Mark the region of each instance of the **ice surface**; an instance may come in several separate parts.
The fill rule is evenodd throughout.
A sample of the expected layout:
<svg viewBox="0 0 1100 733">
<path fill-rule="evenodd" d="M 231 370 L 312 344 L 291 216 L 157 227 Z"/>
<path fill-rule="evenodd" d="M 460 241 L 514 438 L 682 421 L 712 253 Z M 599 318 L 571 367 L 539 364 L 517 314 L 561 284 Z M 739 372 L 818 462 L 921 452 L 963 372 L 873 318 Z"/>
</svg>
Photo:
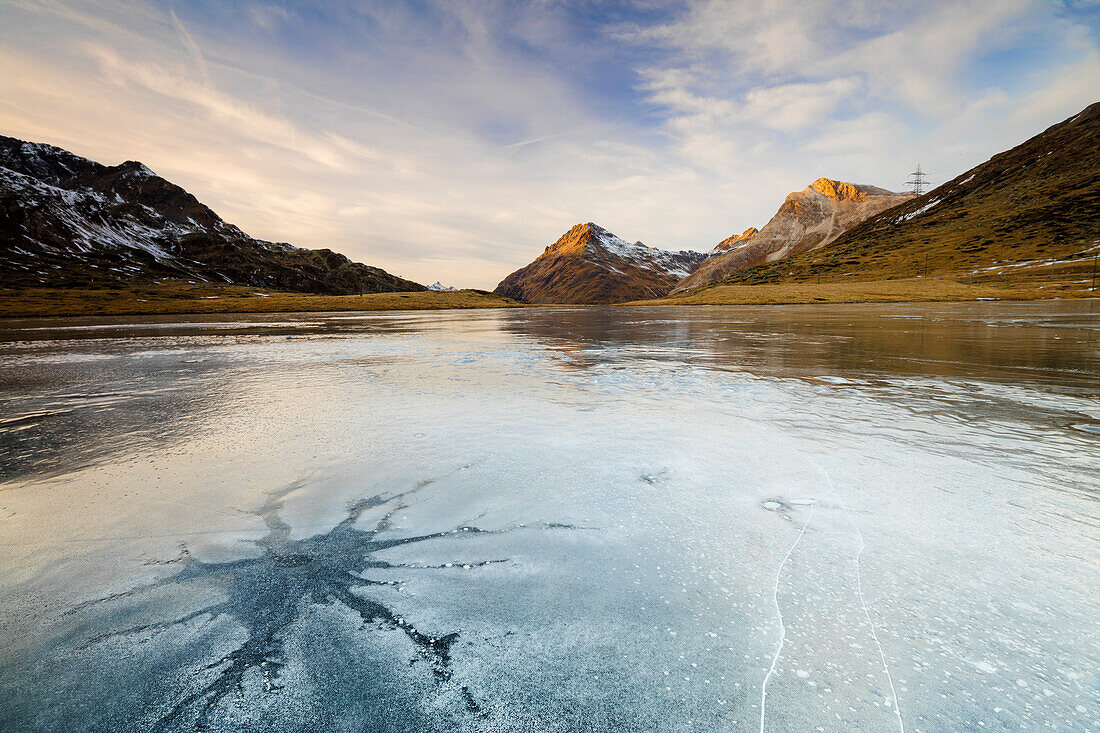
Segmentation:
<svg viewBox="0 0 1100 733">
<path fill-rule="evenodd" d="M 1097 423 L 1097 320 L 1086 303 L 738 309 L 534 309 L 518 311 L 174 319 L 14 323 L 3 330 L 0 520 L 0 729 L 317 729 L 394 730 L 642 730 L 889 731 L 1097 729 L 1098 446 Z"/>
</svg>

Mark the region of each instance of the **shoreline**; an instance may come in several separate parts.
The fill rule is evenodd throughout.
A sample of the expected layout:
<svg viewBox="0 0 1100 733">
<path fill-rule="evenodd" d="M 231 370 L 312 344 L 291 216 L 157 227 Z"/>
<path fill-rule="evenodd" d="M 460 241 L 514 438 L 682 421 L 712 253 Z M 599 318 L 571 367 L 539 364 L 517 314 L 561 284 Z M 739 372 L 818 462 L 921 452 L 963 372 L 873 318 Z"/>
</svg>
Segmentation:
<svg viewBox="0 0 1100 733">
<path fill-rule="evenodd" d="M 1100 294 L 1078 281 L 1055 281 L 969 284 L 948 278 L 906 279 L 846 282 L 739 285 L 716 285 L 697 292 L 600 306 L 582 304 L 524 303 L 480 290 L 398 292 L 357 295 L 326 295 L 265 291 L 253 288 L 205 283 L 170 283 L 122 288 L 32 288 L 0 290 L 0 319 L 100 316 L 127 316 L 385 311 L 454 310 L 541 307 L 609 307 L 793 305 L 928 302 L 958 302 L 1071 300 L 1100 298 Z"/>
<path fill-rule="evenodd" d="M 240 286 L 203 283 L 165 283 L 154 285 L 138 285 L 125 288 L 29 288 L 0 290 L 0 319 L 103 316 L 203 315 L 201 314 L 384 311 L 413 310 L 455 310 L 522 307 L 526 305 L 482 290 L 391 292 L 356 295 L 330 295 L 271 291 Z"/>
<path fill-rule="evenodd" d="M 653 300 L 632 302 L 624 305 L 757 305 L 932 302 L 1023 301 L 1085 299 L 1100 297 L 1100 292 L 1093 291 L 1079 281 L 1065 279 L 1053 280 L 1022 279 L 1011 282 L 964 282 L 948 277 L 864 280 L 856 281 L 767 283 L 750 285 L 735 284 L 717 285 L 698 291 L 668 296 Z"/>
</svg>

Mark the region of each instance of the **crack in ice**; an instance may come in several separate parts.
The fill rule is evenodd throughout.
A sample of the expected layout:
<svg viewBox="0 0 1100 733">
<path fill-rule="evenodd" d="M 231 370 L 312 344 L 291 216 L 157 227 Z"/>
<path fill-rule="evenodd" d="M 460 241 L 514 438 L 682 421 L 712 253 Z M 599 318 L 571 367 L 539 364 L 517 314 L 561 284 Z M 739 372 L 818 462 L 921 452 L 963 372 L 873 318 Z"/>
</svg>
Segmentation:
<svg viewBox="0 0 1100 733">
<path fill-rule="evenodd" d="M 880 662 L 888 683 L 891 695 L 892 709 L 897 720 L 899 733 L 906 733 L 896 690 L 884 651 L 862 589 L 861 557 L 866 547 L 865 540 L 846 503 L 838 496 L 830 475 L 817 461 L 807 455 L 808 459 L 825 479 L 829 489 L 829 497 L 835 499 L 841 507 L 850 526 L 855 530 L 859 543 L 855 559 L 856 577 L 856 588 L 862 610 L 877 650 Z M 767 686 L 774 671 L 786 641 L 786 629 L 779 600 L 779 586 L 784 568 L 801 540 L 813 517 L 814 509 L 818 500 L 813 500 L 810 504 L 810 512 L 797 537 L 788 550 L 776 572 L 773 598 L 780 630 L 780 639 L 769 668 L 761 685 L 760 733 L 764 733 L 766 720 L 766 708 Z"/>
<path fill-rule="evenodd" d="M 266 523 L 268 534 L 252 542 L 260 549 L 260 556 L 219 562 L 202 562 L 183 549 L 179 557 L 167 563 L 180 565 L 180 571 L 162 580 L 78 604 L 65 615 L 107 607 L 101 616 L 84 619 L 73 632 L 78 639 L 91 625 L 108 628 L 85 637 L 76 645 L 85 649 L 113 639 L 159 634 L 195 622 L 205 625 L 230 615 L 247 630 L 247 637 L 239 646 L 200 667 L 191 690 L 182 691 L 149 725 L 150 730 L 168 731 L 211 726 L 219 708 L 235 695 L 243 694 L 249 675 L 260 673 L 263 694 L 282 690 L 281 671 L 286 665 L 285 634 L 302 619 L 305 606 L 339 604 L 358 616 L 362 626 L 400 631 L 413 645 L 414 661 L 422 661 L 437 685 L 456 694 L 467 714 L 487 715 L 469 689 L 452 675 L 451 648 L 460 635 L 457 631 L 432 633 L 418 629 L 394 609 L 358 591 L 373 586 L 400 585 L 399 581 L 363 578 L 365 572 L 400 568 L 415 571 L 484 567 L 509 560 L 493 559 L 432 564 L 424 563 L 394 564 L 374 556 L 382 550 L 439 539 L 513 532 L 521 527 L 486 530 L 468 524 L 442 531 L 404 537 L 385 537 L 395 514 L 407 508 L 406 499 L 443 477 L 420 481 L 414 488 L 388 497 L 379 494 L 352 502 L 341 521 L 324 533 L 293 540 L 290 526 L 280 517 L 286 496 L 304 484 L 298 480 L 273 493 L 256 514 Z M 138 623 L 121 624 L 132 610 L 149 613 L 157 610 L 149 594 L 156 589 L 185 587 L 194 581 L 221 588 L 224 598 L 172 619 L 145 619 Z M 368 509 L 386 507 L 368 528 L 356 526 Z M 569 526 L 543 523 L 531 529 L 555 529 Z M 117 607 L 118 601 L 137 600 L 140 605 Z"/>
<path fill-rule="evenodd" d="M 795 549 L 801 540 L 813 516 L 815 504 L 810 504 L 810 512 L 797 537 L 786 553 L 777 570 L 773 595 L 780 631 L 779 643 L 769 669 L 762 683 L 761 692 L 760 733 L 764 732 L 765 725 L 767 685 L 772 675 L 786 640 L 786 630 L 783 620 L 783 616 L 779 602 L 779 585 L 784 567 Z"/>
<path fill-rule="evenodd" d="M 879 655 L 880 660 L 890 688 L 893 705 L 893 711 L 897 719 L 900 733 L 904 733 L 905 729 L 892 676 L 874 623 L 871 618 L 862 588 L 861 571 L 861 558 L 866 546 L 865 540 L 859 527 L 852 516 L 845 502 L 836 494 L 835 487 L 828 472 L 816 461 L 810 458 L 815 467 L 822 473 L 828 483 L 832 497 L 838 501 L 849 523 L 856 532 L 859 540 L 859 547 L 855 559 L 857 591 L 861 606 Z"/>
</svg>

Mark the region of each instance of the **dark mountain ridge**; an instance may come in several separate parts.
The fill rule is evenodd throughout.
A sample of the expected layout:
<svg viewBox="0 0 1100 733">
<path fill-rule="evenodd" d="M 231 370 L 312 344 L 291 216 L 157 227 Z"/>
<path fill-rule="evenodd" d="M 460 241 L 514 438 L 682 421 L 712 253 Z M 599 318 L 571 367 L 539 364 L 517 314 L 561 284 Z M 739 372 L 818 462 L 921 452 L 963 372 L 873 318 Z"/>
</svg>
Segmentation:
<svg viewBox="0 0 1100 733">
<path fill-rule="evenodd" d="M 329 249 L 309 250 L 253 238 L 224 220 L 184 189 L 157 175 L 136 160 L 109 167 L 56 147 L 0 136 L 0 271 L 6 287 L 100 287 L 178 278 L 245 285 L 286 291 L 340 294 L 425 290 L 424 286 L 359 263 Z"/>
</svg>

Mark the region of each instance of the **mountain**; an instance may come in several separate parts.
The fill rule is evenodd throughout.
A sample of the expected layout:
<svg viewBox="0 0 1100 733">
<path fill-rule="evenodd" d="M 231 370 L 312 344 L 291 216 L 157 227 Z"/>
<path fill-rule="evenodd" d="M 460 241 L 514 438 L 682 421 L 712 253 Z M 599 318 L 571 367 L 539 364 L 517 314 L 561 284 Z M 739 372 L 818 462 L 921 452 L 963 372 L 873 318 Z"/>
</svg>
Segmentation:
<svg viewBox="0 0 1100 733">
<path fill-rule="evenodd" d="M 715 252 L 692 273 L 673 288 L 672 293 L 693 289 L 719 281 L 748 268 L 824 247 L 861 221 L 910 199 L 912 195 L 894 193 L 878 187 L 819 178 L 803 190 L 789 194 L 777 212 L 759 232 L 752 228 L 739 235 L 726 239 L 715 248 Z"/>
<path fill-rule="evenodd" d="M 867 220 L 843 234 L 826 249 L 734 274 L 733 282 L 751 283 L 852 278 L 897 278 L 924 275 L 961 275 L 969 279 L 1002 281 L 1037 276 L 1050 277 L 1054 268 L 1066 276 L 1075 271 L 1088 279 L 1094 258 L 1100 249 L 1100 101 L 1077 114 L 925 194 Z"/>
<path fill-rule="evenodd" d="M 689 274 L 708 255 L 693 251 L 670 252 L 646 246 L 640 242 L 629 243 L 595 224 L 589 222 L 574 226 L 531 263 L 507 276 L 496 288 L 495 293 L 526 302 L 574 304 L 605 304 L 662 296 L 678 281 Z"/>
<path fill-rule="evenodd" d="M 458 290 L 453 286 L 444 286 L 439 280 L 433 284 L 428 286 L 428 289 L 437 292 L 454 292 Z"/>
<path fill-rule="evenodd" d="M 0 136 L 0 272 L 6 286 L 105 286 L 169 278 L 231 283 L 288 291 L 337 294 L 424 290 L 423 286 L 351 260 L 328 249 L 312 250 L 254 239 L 220 217 L 185 190 L 160 177 L 136 160 L 109 167 L 55 147 Z"/>
<path fill-rule="evenodd" d="M 754 227 L 750 227 L 742 233 L 738 235 L 732 235 L 715 246 L 714 251 L 723 251 L 728 250 L 749 239 L 755 236 L 759 230 Z"/>
</svg>

